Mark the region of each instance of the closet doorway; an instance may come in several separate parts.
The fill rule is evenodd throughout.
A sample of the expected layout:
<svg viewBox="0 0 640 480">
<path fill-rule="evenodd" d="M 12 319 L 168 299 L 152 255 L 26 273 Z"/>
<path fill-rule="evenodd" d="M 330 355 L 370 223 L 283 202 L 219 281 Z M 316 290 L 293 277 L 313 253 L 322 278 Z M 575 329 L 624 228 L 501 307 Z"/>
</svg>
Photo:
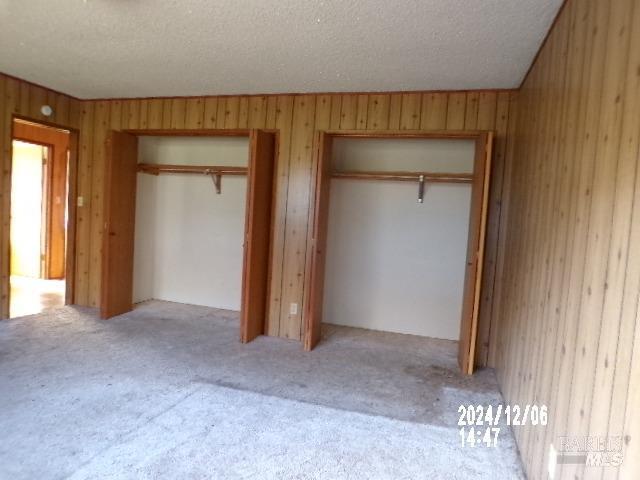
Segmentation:
<svg viewBox="0 0 640 480">
<path fill-rule="evenodd" d="M 338 132 L 317 132 L 315 158 L 315 200 L 312 215 L 305 308 L 304 347 L 309 351 L 320 341 L 321 322 L 419 335 L 458 341 L 458 359 L 462 372 L 472 374 L 482 271 L 492 138 L 492 132 Z"/>
<path fill-rule="evenodd" d="M 271 233 L 271 217 L 277 137 L 275 132 L 260 130 L 132 130 L 110 132 L 107 141 L 105 180 L 105 233 L 103 240 L 101 316 L 107 318 L 130 311 L 135 300 L 153 298 L 159 292 L 171 292 L 169 300 L 234 309 L 239 305 L 241 341 L 248 342 L 265 332 Z M 218 201 L 213 210 L 202 203 Z M 159 176 L 157 181 L 147 174 Z"/>
<path fill-rule="evenodd" d="M 39 313 L 57 307 L 73 303 L 74 254 L 75 234 L 75 188 L 77 149 L 77 132 L 72 130 L 15 116 L 12 123 L 11 174 L 11 209 L 9 229 L 9 314 L 10 318 Z"/>
</svg>

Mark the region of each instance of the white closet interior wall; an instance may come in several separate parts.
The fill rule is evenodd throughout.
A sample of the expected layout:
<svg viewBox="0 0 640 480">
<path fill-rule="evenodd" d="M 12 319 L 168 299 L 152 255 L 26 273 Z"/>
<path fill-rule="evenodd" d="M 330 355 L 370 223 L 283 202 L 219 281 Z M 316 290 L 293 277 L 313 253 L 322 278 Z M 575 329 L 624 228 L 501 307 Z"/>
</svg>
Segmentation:
<svg viewBox="0 0 640 480">
<path fill-rule="evenodd" d="M 327 323 L 455 340 L 459 338 L 471 194 L 471 184 L 426 183 L 423 204 L 417 203 L 418 183 L 343 179 L 333 179 L 331 183 L 323 321 Z M 473 169 L 474 140 L 391 139 L 363 139 L 335 138 L 333 149 L 333 170 L 368 171 L 419 171 L 461 173 L 471 173 Z"/>
<path fill-rule="evenodd" d="M 134 302 L 156 299 L 235 310 L 240 310 L 243 246 L 247 176 L 223 176 L 221 195 L 216 194 L 211 176 L 191 174 L 161 174 L 157 176 L 138 173 L 134 262 Z M 249 138 L 225 137 L 139 137 L 139 162 L 146 163 L 189 165 L 217 165 L 248 166 Z"/>
</svg>

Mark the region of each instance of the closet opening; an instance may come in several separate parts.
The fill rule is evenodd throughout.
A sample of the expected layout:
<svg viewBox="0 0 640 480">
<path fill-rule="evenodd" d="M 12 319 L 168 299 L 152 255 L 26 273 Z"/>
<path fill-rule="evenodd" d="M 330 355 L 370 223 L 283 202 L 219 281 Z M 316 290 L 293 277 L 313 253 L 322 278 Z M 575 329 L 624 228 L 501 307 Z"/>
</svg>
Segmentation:
<svg viewBox="0 0 640 480">
<path fill-rule="evenodd" d="M 67 129 L 22 118 L 14 117 L 12 125 L 11 164 L 11 200 L 9 234 L 9 318 L 39 313 L 54 308 L 73 303 L 73 284 L 75 229 L 75 185 L 77 132 Z"/>
<path fill-rule="evenodd" d="M 460 369 L 467 374 L 472 374 L 483 258 L 492 134 L 488 132 L 429 133 L 415 132 L 388 134 L 353 132 L 319 132 L 316 139 L 316 168 L 315 197 L 308 276 L 308 296 L 305 300 L 305 348 L 311 350 L 319 340 L 321 324 L 326 323 L 457 341 Z"/>
<path fill-rule="evenodd" d="M 276 141 L 276 133 L 258 130 L 181 132 L 172 131 L 111 131 L 107 143 L 105 206 L 106 233 L 104 237 L 101 317 L 108 318 L 130 311 L 135 303 L 153 299 L 239 311 L 241 340 L 247 343 L 265 332 L 271 233 L 271 212 Z"/>
</svg>

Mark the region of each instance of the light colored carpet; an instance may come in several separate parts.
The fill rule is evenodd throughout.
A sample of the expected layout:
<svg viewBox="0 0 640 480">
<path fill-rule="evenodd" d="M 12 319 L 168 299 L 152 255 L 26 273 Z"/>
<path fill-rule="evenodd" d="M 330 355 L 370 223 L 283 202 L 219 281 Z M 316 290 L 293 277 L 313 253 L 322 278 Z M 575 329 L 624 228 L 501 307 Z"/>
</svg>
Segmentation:
<svg viewBox="0 0 640 480">
<path fill-rule="evenodd" d="M 502 401 L 491 369 L 466 378 L 457 373 L 454 342 L 332 326 L 326 326 L 323 343 L 311 353 L 304 353 L 298 343 L 264 336 L 247 345 L 240 344 L 236 313 L 164 302 L 148 302 L 129 314 L 105 322 L 98 319 L 95 310 L 69 307 L 0 323 L 0 478 L 97 478 L 350 479 L 524 478 L 515 445 L 508 427 L 502 426 L 497 448 L 461 447 L 457 424 L 459 404 L 498 404 Z"/>
</svg>

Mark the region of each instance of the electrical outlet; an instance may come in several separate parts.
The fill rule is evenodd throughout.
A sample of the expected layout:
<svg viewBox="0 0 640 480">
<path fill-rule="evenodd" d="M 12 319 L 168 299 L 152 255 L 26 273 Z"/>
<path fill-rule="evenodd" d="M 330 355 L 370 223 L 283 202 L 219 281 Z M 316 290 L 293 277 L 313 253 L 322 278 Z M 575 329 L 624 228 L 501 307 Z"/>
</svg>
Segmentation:
<svg viewBox="0 0 640 480">
<path fill-rule="evenodd" d="M 557 452 L 553 444 L 550 444 L 549 448 L 548 461 L 548 472 L 550 480 L 554 480 L 557 462 Z"/>
<path fill-rule="evenodd" d="M 296 303 L 291 303 L 290 306 L 290 314 L 293 315 L 297 315 L 298 311 L 298 304 Z"/>
<path fill-rule="evenodd" d="M 78 207 L 82 207 L 84 204 L 84 198 L 82 196 L 78 196 L 77 199 L 77 205 Z"/>
</svg>

